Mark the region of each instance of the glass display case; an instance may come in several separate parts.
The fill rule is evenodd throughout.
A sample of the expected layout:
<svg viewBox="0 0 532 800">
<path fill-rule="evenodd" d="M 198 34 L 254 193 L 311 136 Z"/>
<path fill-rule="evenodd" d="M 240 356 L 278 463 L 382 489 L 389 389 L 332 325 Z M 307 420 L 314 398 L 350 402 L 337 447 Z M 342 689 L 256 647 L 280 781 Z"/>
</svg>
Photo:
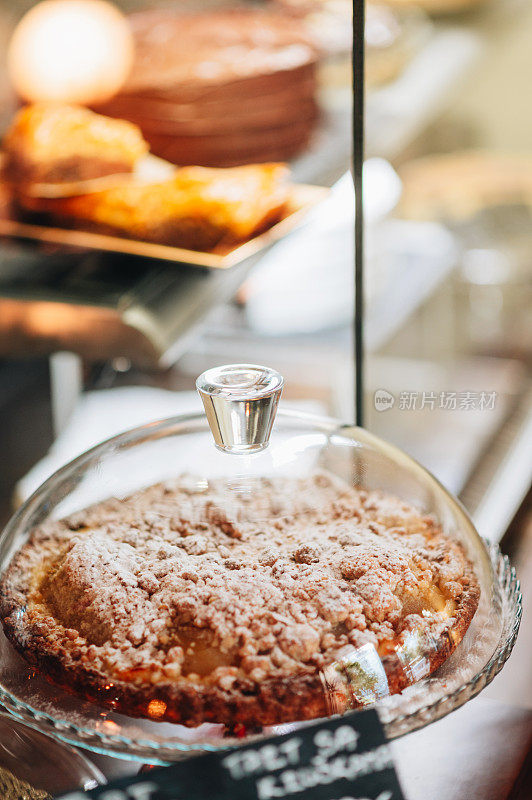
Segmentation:
<svg viewBox="0 0 532 800">
<path fill-rule="evenodd" d="M 251 365 L 233 365 L 206 372 L 197 380 L 207 415 L 184 416 L 142 426 L 100 444 L 51 476 L 19 510 L 4 532 L 0 545 L 5 633 L 1 637 L 0 697 L 12 714 L 60 740 L 110 754 L 162 764 L 179 758 L 187 751 L 233 746 L 235 742 L 294 729 L 301 720 L 341 713 L 375 704 L 390 739 L 424 726 L 465 703 L 489 683 L 505 663 L 515 642 L 521 614 L 520 589 L 506 559 L 482 542 L 463 508 L 429 473 L 402 452 L 364 430 L 326 418 L 284 411 L 273 422 L 283 383 L 279 373 Z M 98 630 L 116 607 L 116 635 L 120 636 L 121 603 L 128 602 L 120 587 L 127 578 L 129 551 L 140 560 L 133 571 L 140 576 L 147 545 L 169 557 L 150 566 L 160 591 L 169 577 L 183 575 L 188 602 L 204 584 L 209 606 L 219 611 L 202 621 L 202 600 L 187 623 L 176 587 L 167 598 L 177 604 L 166 623 L 165 600 L 156 615 L 171 641 L 186 655 L 172 682 L 160 675 L 153 682 L 126 678 L 129 632 L 115 658 L 106 653 L 101 681 L 90 662 L 100 651 Z M 262 657 L 244 655 L 245 647 L 229 644 L 234 601 L 238 612 L 237 640 L 245 634 L 247 613 L 256 641 L 262 620 L 279 645 L 263 644 Z M 20 573 L 18 550 L 30 554 L 34 546 L 44 548 L 36 562 L 49 564 L 36 586 L 20 589 L 28 579 L 28 567 Z M 52 643 L 50 653 L 33 651 L 34 620 L 42 615 Z M 76 639 L 74 660 L 60 661 L 70 639 L 66 624 L 86 632 Z M 438 565 L 457 561 L 464 564 L 448 587 Z M 50 562 L 49 548 L 67 515 L 67 535 Z M 136 609 L 147 635 L 150 617 L 145 596 Z M 102 518 L 80 509 L 118 497 L 102 507 Z M 81 591 L 89 603 L 75 604 L 69 617 L 69 598 Z M 102 533 L 109 537 L 109 555 L 99 552 Z M 330 643 L 314 658 L 319 636 Z M 347 621 L 358 607 L 358 631 Z M 250 657 L 262 670 L 246 671 Z M 85 548 L 92 564 L 86 576 Z M 188 692 L 193 690 L 196 701 L 189 707 Z"/>
</svg>

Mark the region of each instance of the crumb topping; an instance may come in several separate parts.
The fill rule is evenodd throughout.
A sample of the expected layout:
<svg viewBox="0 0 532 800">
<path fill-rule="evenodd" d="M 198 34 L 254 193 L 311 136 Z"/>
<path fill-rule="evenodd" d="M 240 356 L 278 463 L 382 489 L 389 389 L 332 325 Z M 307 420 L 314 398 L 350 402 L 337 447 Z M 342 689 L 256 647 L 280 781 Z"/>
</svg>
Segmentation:
<svg viewBox="0 0 532 800">
<path fill-rule="evenodd" d="M 477 582 L 460 545 L 444 537 L 434 520 L 393 496 L 351 488 L 326 472 L 300 479 L 260 479 L 260 489 L 249 500 L 267 522 L 254 522 L 231 501 L 225 481 L 213 481 L 206 487 L 188 476 L 147 488 L 124 500 L 111 499 L 38 529 L 16 558 L 24 566 L 10 576 L 11 608 L 23 608 L 25 621 L 45 633 L 50 647 L 68 654 L 69 661 L 96 671 L 107 679 L 153 685 L 183 681 L 212 686 L 228 693 L 236 683 L 251 690 L 265 679 L 315 672 L 333 661 L 339 649 L 372 643 L 381 655 L 402 642 L 410 630 L 423 629 L 438 635 L 452 626 L 463 595 Z"/>
</svg>

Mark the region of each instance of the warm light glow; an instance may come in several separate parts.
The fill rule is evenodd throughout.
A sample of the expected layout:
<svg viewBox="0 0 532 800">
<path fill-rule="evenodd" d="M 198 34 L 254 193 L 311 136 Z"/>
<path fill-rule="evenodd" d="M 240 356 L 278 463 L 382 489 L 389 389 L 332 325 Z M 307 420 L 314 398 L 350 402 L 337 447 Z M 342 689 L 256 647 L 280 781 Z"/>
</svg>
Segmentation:
<svg viewBox="0 0 532 800">
<path fill-rule="evenodd" d="M 133 40 L 127 21 L 119 10 L 103 0 L 46 0 L 34 7 L 24 16 L 15 30 L 8 49 L 8 68 L 14 88 L 25 100 L 87 104 L 103 101 L 120 89 L 130 70 L 133 56 Z"/>
<path fill-rule="evenodd" d="M 148 707 L 148 714 L 152 717 L 161 717 L 165 712 L 167 707 L 166 703 L 160 700 L 154 699 L 149 702 Z"/>
</svg>

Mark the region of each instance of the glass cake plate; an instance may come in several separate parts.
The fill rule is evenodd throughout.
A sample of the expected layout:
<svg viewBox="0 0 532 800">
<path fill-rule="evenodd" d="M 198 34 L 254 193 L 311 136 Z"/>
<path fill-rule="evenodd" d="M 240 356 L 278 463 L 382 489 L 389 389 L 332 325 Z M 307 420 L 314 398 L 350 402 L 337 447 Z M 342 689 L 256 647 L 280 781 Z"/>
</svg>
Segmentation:
<svg viewBox="0 0 532 800">
<path fill-rule="evenodd" d="M 49 796 L 54 796 L 78 789 L 89 790 L 106 783 L 104 776 L 97 768 L 78 751 L 60 744 L 49 737 L 34 731 L 14 720 L 11 715 L 0 714 L 0 774 L 0 786 L 4 785 L 5 777 L 13 779 Z"/>
<path fill-rule="evenodd" d="M 110 496 L 121 498 L 147 486 L 185 474 L 194 476 L 195 486 L 208 486 L 211 480 L 222 481 L 225 511 L 232 506 L 257 524 L 273 523 L 271 508 L 267 513 L 254 500 L 259 482 L 269 478 L 305 477 L 323 469 L 353 486 L 390 493 L 433 516 L 447 537 L 462 543 L 480 584 L 480 602 L 464 637 L 454 651 L 432 675 L 427 674 L 434 641 L 420 635 L 396 651 L 411 684 L 397 694 L 388 694 L 386 677 L 373 644 L 351 649 L 339 662 L 331 684 L 329 666 L 319 675 L 330 713 L 353 713 L 353 696 L 359 706 L 376 705 L 388 738 L 398 737 L 438 719 L 471 699 L 495 677 L 509 656 L 516 639 L 521 616 L 521 594 L 514 570 L 496 548 L 488 548 L 479 536 L 462 506 L 422 467 L 398 449 L 362 429 L 330 419 L 280 410 L 271 433 L 283 380 L 273 371 L 251 365 L 235 365 L 205 374 L 197 381 L 207 414 L 182 416 L 144 425 L 107 440 L 60 469 L 32 495 L 9 522 L 0 540 L 0 571 L 4 573 L 14 554 L 27 541 L 32 528 L 46 520 L 58 519 Z M 48 681 L 16 652 L 0 627 L 0 702 L 6 710 L 30 726 L 57 739 L 101 753 L 163 765 L 184 757 L 190 751 L 221 749 L 260 737 L 290 731 L 302 723 L 291 719 L 279 725 L 249 728 L 206 723 L 193 727 L 120 714 L 105 705 L 67 691 Z"/>
</svg>

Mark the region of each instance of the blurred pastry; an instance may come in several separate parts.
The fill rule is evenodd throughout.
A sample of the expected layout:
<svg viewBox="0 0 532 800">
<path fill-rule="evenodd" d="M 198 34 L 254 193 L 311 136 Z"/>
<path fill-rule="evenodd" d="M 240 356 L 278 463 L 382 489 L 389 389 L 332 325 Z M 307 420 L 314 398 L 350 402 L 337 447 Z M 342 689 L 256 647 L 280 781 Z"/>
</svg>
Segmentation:
<svg viewBox="0 0 532 800">
<path fill-rule="evenodd" d="M 273 4 L 285 13 L 302 22 L 308 34 L 322 53 L 327 55 L 350 52 L 352 48 L 352 28 L 353 8 L 351 0 L 273 0 Z"/>
<path fill-rule="evenodd" d="M 511 204 L 532 204 L 532 156 L 484 151 L 463 151 L 450 154 L 440 154 L 413 160 L 404 164 L 398 171 L 403 187 L 401 198 L 396 211 L 402 216 L 413 219 L 432 220 L 436 219 L 453 220 L 467 219 L 485 208 Z"/>
<path fill-rule="evenodd" d="M 35 104 L 26 106 L 19 111 L 4 138 L 4 175 L 13 183 L 56 183 L 81 181 L 113 174 L 130 173 L 139 159 L 147 153 L 148 147 L 138 127 L 130 122 L 106 118 L 82 107 L 66 105 Z"/>
<path fill-rule="evenodd" d="M 14 195 L 12 187 L 4 181 L 0 181 L 0 219 L 10 218 L 12 216 L 14 205 Z M 3 160 L 0 156 L 0 174 L 2 170 Z"/>
<path fill-rule="evenodd" d="M 366 45 L 366 59 L 365 72 L 367 85 L 371 87 L 381 86 L 397 78 L 414 56 L 428 40 L 432 26 L 426 15 L 414 9 L 405 13 L 398 14 L 392 9 L 383 4 L 368 3 L 366 9 L 365 41 Z"/>
<path fill-rule="evenodd" d="M 384 0 L 386 4 L 395 9 L 407 9 L 418 8 L 432 15 L 439 15 L 459 13 L 475 8 L 485 3 L 488 0 Z"/>
<path fill-rule="evenodd" d="M 426 38 L 430 25 L 425 15 L 415 11 L 399 14 L 382 3 L 368 2 L 366 6 L 365 27 L 365 73 L 367 86 L 374 87 L 387 83 L 397 77 Z M 352 25 L 353 5 L 349 0 L 273 0 L 274 4 L 280 7 L 299 21 L 324 57 L 320 62 L 320 82 L 326 86 L 351 83 L 352 77 L 351 55 L 352 51 Z"/>
<path fill-rule="evenodd" d="M 134 65 L 129 79 L 116 96 L 96 109 L 100 112 L 137 123 L 155 154 L 181 165 L 233 166 L 239 164 L 287 160 L 302 150 L 311 136 L 318 114 L 315 97 L 317 50 L 298 22 L 286 14 L 239 7 L 186 15 L 166 8 L 133 14 L 130 19 L 136 45 Z"/>
<path fill-rule="evenodd" d="M 100 192 L 60 199 L 48 199 L 20 197 L 19 201 L 25 209 L 40 213 L 66 224 L 146 241 L 197 250 L 211 250 L 215 247 L 245 241 L 279 220 L 287 204 L 290 190 L 287 168 L 281 164 L 262 164 L 229 169 L 212 169 L 200 167 L 188 167 L 177 170 L 172 179 L 154 184 L 145 184 L 129 181 Z"/>
</svg>

